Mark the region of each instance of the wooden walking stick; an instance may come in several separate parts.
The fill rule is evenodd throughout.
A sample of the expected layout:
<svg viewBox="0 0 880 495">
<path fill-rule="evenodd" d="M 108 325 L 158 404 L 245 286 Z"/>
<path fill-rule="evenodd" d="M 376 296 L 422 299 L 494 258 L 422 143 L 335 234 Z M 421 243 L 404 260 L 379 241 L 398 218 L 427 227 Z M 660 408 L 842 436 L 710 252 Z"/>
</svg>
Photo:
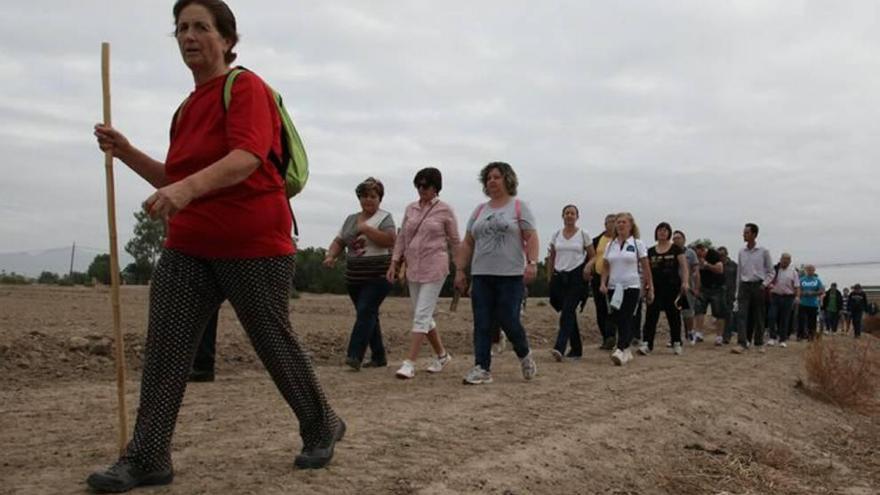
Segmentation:
<svg viewBox="0 0 880 495">
<path fill-rule="evenodd" d="M 125 397 L 125 365 L 124 342 L 121 328 L 119 286 L 119 271 L 115 207 L 115 193 L 112 151 L 105 151 L 105 168 L 107 199 L 108 225 L 110 248 L 111 299 L 115 345 L 115 353 L 117 388 L 117 403 L 119 426 L 118 437 L 120 454 L 127 444 L 127 415 Z M 101 46 L 101 62 L 103 105 L 103 122 L 105 126 L 111 126 L 110 85 L 109 71 L 110 45 L 104 41 Z"/>
<path fill-rule="evenodd" d="M 456 312 L 461 295 L 461 293 L 458 289 L 454 289 L 454 292 L 453 297 L 450 304 L 450 311 L 452 312 Z"/>
</svg>

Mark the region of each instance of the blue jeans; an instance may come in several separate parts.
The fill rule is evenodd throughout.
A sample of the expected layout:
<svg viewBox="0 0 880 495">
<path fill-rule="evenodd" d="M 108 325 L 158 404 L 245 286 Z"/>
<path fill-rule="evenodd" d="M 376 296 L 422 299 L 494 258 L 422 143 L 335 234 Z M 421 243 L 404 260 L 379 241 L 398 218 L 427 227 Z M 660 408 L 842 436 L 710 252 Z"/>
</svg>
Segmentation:
<svg viewBox="0 0 880 495">
<path fill-rule="evenodd" d="M 351 299 L 356 309 L 356 319 L 352 329 L 347 353 L 347 357 L 363 361 L 368 345 L 371 351 L 371 361 L 378 363 L 387 363 L 387 358 L 383 343 L 379 318 L 379 308 L 393 286 L 383 277 L 378 277 L 364 283 L 356 284 L 349 284 L 347 288 Z"/>
<path fill-rule="evenodd" d="M 789 324 L 792 313 L 792 309 L 794 301 L 794 295 L 785 295 L 771 294 L 771 302 L 768 315 L 769 323 L 769 333 L 771 339 L 776 339 L 782 342 L 788 340 L 789 330 Z"/>
<path fill-rule="evenodd" d="M 837 311 L 825 311 L 826 319 L 826 330 L 836 333 L 838 328 L 840 313 Z"/>
<path fill-rule="evenodd" d="M 857 311 L 853 311 L 851 314 L 852 325 L 855 337 L 860 337 L 862 333 L 863 311 L 859 310 Z"/>
<path fill-rule="evenodd" d="M 571 346 L 569 357 L 583 357 L 583 348 L 577 318 L 577 308 L 583 297 L 586 282 L 582 278 L 582 265 L 573 270 L 566 272 L 556 272 L 553 276 L 558 278 L 562 294 L 562 304 L 559 321 L 559 329 L 554 348 L 564 355 L 569 342 Z"/>
<path fill-rule="evenodd" d="M 520 320 L 520 309 L 523 296 L 523 276 L 506 276 L 474 275 L 472 279 L 471 298 L 474 322 L 474 340 L 475 364 L 489 372 L 491 364 L 491 329 L 496 318 L 519 359 L 527 356 L 530 351 L 526 334 Z"/>
</svg>

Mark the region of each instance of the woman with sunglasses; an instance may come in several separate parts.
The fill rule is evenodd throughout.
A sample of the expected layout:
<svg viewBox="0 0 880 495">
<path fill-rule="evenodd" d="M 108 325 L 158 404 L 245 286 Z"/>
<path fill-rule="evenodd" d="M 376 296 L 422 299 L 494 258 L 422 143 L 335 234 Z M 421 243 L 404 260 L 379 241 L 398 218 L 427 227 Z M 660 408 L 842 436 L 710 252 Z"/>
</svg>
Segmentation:
<svg viewBox="0 0 880 495">
<path fill-rule="evenodd" d="M 454 253 L 460 243 L 456 218 L 453 209 L 438 197 L 442 184 L 442 175 L 438 169 L 430 167 L 419 170 L 413 181 L 420 198 L 406 206 L 402 227 L 395 243 L 391 264 L 386 275 L 388 281 L 393 283 L 400 270 L 404 269 L 414 313 L 409 354 L 395 374 L 400 379 L 412 379 L 415 375 L 415 362 L 426 338 L 436 355 L 425 370 L 431 373 L 439 373 L 452 359 L 442 344 L 433 316 L 437 301 L 449 272 L 450 252 Z"/>
</svg>

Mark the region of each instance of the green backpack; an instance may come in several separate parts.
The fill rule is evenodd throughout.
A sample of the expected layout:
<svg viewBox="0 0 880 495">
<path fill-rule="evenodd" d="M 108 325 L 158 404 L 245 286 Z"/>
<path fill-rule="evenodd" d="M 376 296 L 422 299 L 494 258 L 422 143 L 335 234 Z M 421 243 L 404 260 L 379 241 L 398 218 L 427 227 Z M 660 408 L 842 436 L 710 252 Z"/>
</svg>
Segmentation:
<svg viewBox="0 0 880 495">
<path fill-rule="evenodd" d="M 289 114 L 283 104 L 281 95 L 267 84 L 266 86 L 271 92 L 281 120 L 282 128 L 282 157 L 277 157 L 274 153 L 270 153 L 270 159 L 285 182 L 287 198 L 290 198 L 300 193 L 304 188 L 309 176 L 309 169 L 307 156 L 301 139 Z M 228 73 L 223 90 L 223 100 L 224 108 L 228 110 L 232 96 L 232 86 L 237 76 L 243 72 L 248 71 L 245 67 L 237 66 Z"/>
</svg>

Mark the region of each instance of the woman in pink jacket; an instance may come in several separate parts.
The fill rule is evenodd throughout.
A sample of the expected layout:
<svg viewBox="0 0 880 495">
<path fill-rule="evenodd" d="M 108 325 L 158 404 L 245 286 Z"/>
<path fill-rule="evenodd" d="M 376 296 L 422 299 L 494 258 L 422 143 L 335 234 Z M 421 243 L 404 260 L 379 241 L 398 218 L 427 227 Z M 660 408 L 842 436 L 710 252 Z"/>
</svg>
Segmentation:
<svg viewBox="0 0 880 495">
<path fill-rule="evenodd" d="M 406 206 L 403 223 L 395 244 L 392 261 L 387 273 L 388 280 L 393 282 L 405 260 L 405 272 L 414 314 L 413 320 L 411 346 L 407 357 L 395 374 L 402 379 L 412 379 L 415 375 L 415 362 L 426 337 L 436 354 L 426 371 L 434 373 L 440 372 L 451 361 L 451 357 L 442 344 L 433 316 L 437 301 L 449 271 L 450 251 L 455 252 L 460 241 L 455 214 L 450 206 L 437 197 L 442 187 L 442 176 L 438 169 L 432 167 L 419 170 L 413 181 L 420 199 Z"/>
</svg>

